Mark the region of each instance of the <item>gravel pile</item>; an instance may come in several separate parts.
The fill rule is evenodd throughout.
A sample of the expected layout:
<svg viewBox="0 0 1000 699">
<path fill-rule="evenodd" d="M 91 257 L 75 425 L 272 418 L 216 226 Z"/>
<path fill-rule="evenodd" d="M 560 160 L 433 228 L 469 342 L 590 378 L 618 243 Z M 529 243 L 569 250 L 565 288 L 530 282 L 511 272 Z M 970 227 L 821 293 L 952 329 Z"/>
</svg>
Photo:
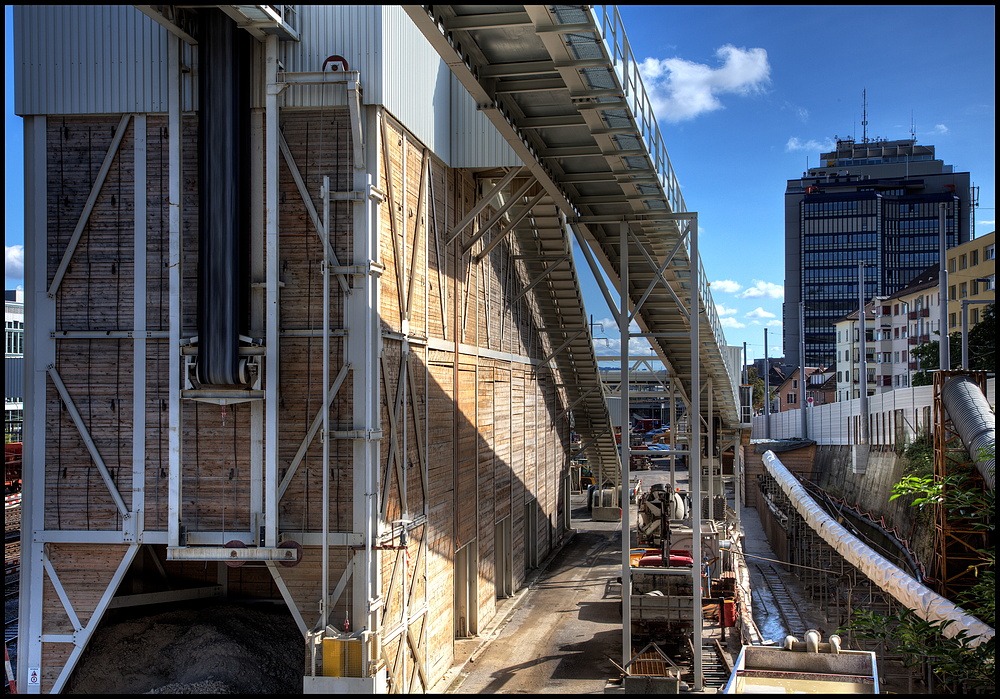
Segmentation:
<svg viewBox="0 0 1000 699">
<path fill-rule="evenodd" d="M 218 602 L 140 616 L 134 611 L 109 613 L 82 656 L 64 693 L 85 694 L 301 694 L 305 655 L 305 643 L 287 609 L 278 605 L 244 606 L 226 602 Z"/>
</svg>

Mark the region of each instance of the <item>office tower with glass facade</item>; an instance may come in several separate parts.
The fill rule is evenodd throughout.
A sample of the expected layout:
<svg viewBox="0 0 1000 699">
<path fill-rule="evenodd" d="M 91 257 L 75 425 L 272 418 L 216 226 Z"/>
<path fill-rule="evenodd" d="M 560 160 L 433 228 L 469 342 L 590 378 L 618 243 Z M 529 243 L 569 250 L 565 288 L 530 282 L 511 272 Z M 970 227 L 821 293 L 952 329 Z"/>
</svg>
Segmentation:
<svg viewBox="0 0 1000 699">
<path fill-rule="evenodd" d="M 838 140 L 835 151 L 820 154 L 821 164 L 804 172 L 801 178 L 788 180 L 785 197 L 785 300 L 783 308 L 784 357 L 794 365 L 800 364 L 800 338 L 804 337 L 805 365 L 826 366 L 835 360 L 835 322 L 859 307 L 860 297 L 887 296 L 903 288 L 922 271 L 938 262 L 940 246 L 940 216 L 943 211 L 947 248 L 968 241 L 971 236 L 970 174 L 958 173 L 935 156 L 934 146 L 918 145 L 915 140 Z M 862 272 L 864 289 L 859 289 Z"/>
</svg>

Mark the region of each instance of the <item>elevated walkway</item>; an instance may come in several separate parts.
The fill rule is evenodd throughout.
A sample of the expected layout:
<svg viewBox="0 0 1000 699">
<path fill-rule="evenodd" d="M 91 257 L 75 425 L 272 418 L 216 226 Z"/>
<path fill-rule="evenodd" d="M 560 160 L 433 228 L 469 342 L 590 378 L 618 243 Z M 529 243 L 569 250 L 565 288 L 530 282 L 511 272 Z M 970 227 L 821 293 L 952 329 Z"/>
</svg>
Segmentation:
<svg viewBox="0 0 1000 699">
<path fill-rule="evenodd" d="M 666 367 L 682 399 L 688 402 L 694 382 L 710 385 L 711 400 L 700 403 L 722 421 L 722 431 L 739 429 L 738 370 L 730 357 L 692 238 L 698 214 L 687 211 L 619 17 L 613 6 L 548 6 L 410 5 L 403 8 L 523 162 L 558 214 L 575 234 L 596 279 L 601 280 L 601 269 L 618 291 L 627 278 L 628 312 Z M 573 317 L 560 365 L 586 375 L 585 388 L 575 392 L 575 416 L 585 406 L 586 419 L 602 424 L 603 396 L 589 389 L 591 356 L 582 345 L 592 342 L 587 322 L 562 304 L 552 318 Z M 555 295 L 575 296 L 568 285 L 579 283 L 568 276 L 549 282 Z M 691 337 L 696 322 L 699 330 L 699 363 L 694 367 Z M 696 279 L 701 301 L 698 313 L 691 314 L 692 279 Z M 610 432 L 591 435 L 592 440 L 614 443 Z M 616 305 L 612 290 L 602 287 L 611 308 Z M 589 435 L 578 425 L 586 446 Z M 540 261 L 539 271 L 551 275 Z"/>
</svg>

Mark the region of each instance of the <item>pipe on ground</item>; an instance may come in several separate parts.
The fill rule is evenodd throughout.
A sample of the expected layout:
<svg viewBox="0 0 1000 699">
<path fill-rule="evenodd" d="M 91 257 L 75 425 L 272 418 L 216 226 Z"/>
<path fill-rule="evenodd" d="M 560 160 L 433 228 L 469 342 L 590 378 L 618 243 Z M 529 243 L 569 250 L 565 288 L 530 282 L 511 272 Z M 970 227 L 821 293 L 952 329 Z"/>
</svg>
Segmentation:
<svg viewBox="0 0 1000 699">
<path fill-rule="evenodd" d="M 767 451 L 761 459 L 765 467 L 791 502 L 795 509 L 820 536 L 849 563 L 861 571 L 880 588 L 887 591 L 902 604 L 926 621 L 937 623 L 951 621 L 942 631 L 943 635 L 950 638 L 962 631 L 967 632 L 971 645 L 976 646 L 994 637 L 995 630 L 949 600 L 926 587 L 862 542 L 827 513 L 808 493 L 798 480 L 780 461 L 772 451 Z"/>
<path fill-rule="evenodd" d="M 986 397 L 978 384 L 969 377 L 956 376 L 945 381 L 941 395 L 942 401 L 955 428 L 990 491 L 994 491 L 995 473 L 995 415 Z"/>
</svg>

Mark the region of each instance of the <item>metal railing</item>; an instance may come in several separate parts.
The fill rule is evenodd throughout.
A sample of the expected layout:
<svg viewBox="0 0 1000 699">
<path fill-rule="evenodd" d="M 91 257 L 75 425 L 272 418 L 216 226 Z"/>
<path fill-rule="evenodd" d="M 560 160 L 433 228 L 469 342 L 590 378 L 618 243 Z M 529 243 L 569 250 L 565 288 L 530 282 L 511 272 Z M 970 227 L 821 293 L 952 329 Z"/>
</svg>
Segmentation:
<svg viewBox="0 0 1000 699">
<path fill-rule="evenodd" d="M 638 63 L 633 54 L 617 7 L 613 5 L 598 5 L 591 8 L 612 61 L 612 69 L 622 86 L 625 99 L 637 124 L 670 211 L 676 213 L 688 212 L 672 165 L 648 94 L 641 76 Z M 704 303 L 704 310 L 716 343 L 720 348 L 725 346 L 725 336 L 717 314 L 703 265 L 699 258 L 700 295 L 709 302 Z"/>
<path fill-rule="evenodd" d="M 671 211 L 676 213 L 687 212 L 676 175 L 671 163 L 652 108 L 652 104 L 641 77 L 639 65 L 633 54 L 616 6 L 612 5 L 591 6 L 613 62 L 612 67 L 624 89 L 624 96 L 630 107 L 648 151 L 653 165 Z"/>
</svg>

